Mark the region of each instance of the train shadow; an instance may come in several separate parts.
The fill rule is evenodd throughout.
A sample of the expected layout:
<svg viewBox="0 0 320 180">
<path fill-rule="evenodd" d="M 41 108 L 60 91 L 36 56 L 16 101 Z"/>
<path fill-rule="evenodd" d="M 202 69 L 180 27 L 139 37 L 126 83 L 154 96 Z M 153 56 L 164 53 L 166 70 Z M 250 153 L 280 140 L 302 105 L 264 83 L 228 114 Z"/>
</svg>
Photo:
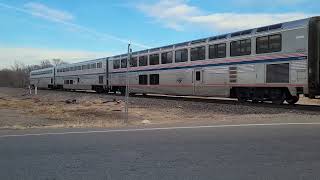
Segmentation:
<svg viewBox="0 0 320 180">
<path fill-rule="evenodd" d="M 189 96 L 179 96 L 165 95 L 150 94 L 146 95 L 133 95 L 133 97 L 143 98 L 158 99 L 166 100 L 179 101 L 199 102 L 208 103 L 232 105 L 239 105 L 251 107 L 253 106 L 265 108 L 280 108 L 290 110 L 301 110 L 305 111 L 318 112 L 320 113 L 320 105 L 311 105 L 297 104 L 293 105 L 287 104 L 278 105 L 267 102 L 258 103 L 248 102 L 244 102 L 246 103 L 239 102 L 235 99 L 223 98 L 201 97 Z"/>
</svg>

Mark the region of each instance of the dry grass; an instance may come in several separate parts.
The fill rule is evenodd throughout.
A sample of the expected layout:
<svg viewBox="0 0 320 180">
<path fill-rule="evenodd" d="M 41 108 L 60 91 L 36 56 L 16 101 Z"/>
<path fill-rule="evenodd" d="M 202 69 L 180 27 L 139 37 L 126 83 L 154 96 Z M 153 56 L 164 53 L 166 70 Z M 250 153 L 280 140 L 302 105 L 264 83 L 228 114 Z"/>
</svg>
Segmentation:
<svg viewBox="0 0 320 180">
<path fill-rule="evenodd" d="M 37 97 L 25 95 L 24 91 L 20 89 L 0 89 L 0 129 L 6 128 L 13 129 L 38 128 L 84 128 L 89 127 L 100 128 L 119 127 L 124 126 L 123 122 L 124 118 L 124 103 L 121 101 L 113 101 L 113 98 L 120 98 L 100 96 L 96 94 L 87 94 L 53 91 L 41 91 Z M 266 110 L 255 110 L 254 106 L 250 107 L 250 110 L 244 109 L 249 107 L 239 105 L 231 106 L 220 104 L 206 104 L 183 102 L 167 102 L 163 101 L 159 102 L 152 102 L 152 99 L 139 99 L 137 98 L 130 108 L 130 125 L 140 125 L 144 122 L 150 122 L 154 125 L 193 123 L 211 124 L 215 123 L 219 124 L 252 122 L 257 123 L 262 121 L 267 122 L 281 122 L 286 121 L 290 122 L 296 119 L 306 119 L 310 121 L 320 120 L 319 115 L 301 114 L 287 110 L 268 109 Z M 305 104 L 320 105 L 320 99 L 314 100 L 306 98 L 301 98 L 299 104 Z M 72 98 L 78 101 L 74 104 L 69 104 L 64 101 L 68 98 Z M 165 106 L 160 104 L 166 102 Z M 250 113 L 242 113 L 244 111 Z M 253 111 L 260 113 L 252 113 Z M 232 111 L 229 111 L 230 107 Z"/>
<path fill-rule="evenodd" d="M 79 102 L 75 104 L 68 104 L 64 102 L 58 101 L 47 101 L 49 100 L 44 101 L 40 99 L 32 97 L 19 99 L 11 97 L 2 97 L 0 100 L 0 108 L 4 109 L 8 109 L 21 110 L 25 113 L 25 115 L 44 118 L 54 123 L 41 124 L 41 127 L 117 127 L 123 125 L 123 102 L 108 102 L 106 103 L 101 100 L 85 101 Z M 16 123 L 16 125 L 9 126 L 14 129 L 20 129 L 25 128 L 26 125 L 21 125 L 22 123 Z M 134 124 L 139 123 L 142 119 L 135 117 L 131 117 L 132 121 L 130 121 L 130 124 Z M 2 128 L 9 128 L 5 125 L 2 125 Z M 38 127 L 36 124 L 31 127 Z"/>
</svg>

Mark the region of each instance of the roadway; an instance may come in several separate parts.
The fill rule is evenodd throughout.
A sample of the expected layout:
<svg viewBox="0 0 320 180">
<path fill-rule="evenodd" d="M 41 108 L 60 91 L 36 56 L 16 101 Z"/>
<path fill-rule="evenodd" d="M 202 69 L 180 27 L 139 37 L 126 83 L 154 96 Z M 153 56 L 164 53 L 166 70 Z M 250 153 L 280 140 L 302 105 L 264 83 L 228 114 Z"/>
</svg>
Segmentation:
<svg viewBox="0 0 320 180">
<path fill-rule="evenodd" d="M 77 180 L 92 179 L 102 180 L 111 179 L 124 179 L 151 180 L 156 179 L 167 180 L 209 179 L 222 180 L 231 179 L 240 180 L 277 179 L 281 180 L 320 179 L 320 124 L 283 124 L 279 125 L 221 126 L 188 128 L 109 130 L 90 131 L 83 129 L 71 134 L 68 130 L 45 130 L 37 131 L 29 130 L 24 134 L 22 130 L 16 134 L 0 131 L 0 180 L 8 180 L 22 179 L 27 180 L 66 180 L 73 179 Z"/>
</svg>

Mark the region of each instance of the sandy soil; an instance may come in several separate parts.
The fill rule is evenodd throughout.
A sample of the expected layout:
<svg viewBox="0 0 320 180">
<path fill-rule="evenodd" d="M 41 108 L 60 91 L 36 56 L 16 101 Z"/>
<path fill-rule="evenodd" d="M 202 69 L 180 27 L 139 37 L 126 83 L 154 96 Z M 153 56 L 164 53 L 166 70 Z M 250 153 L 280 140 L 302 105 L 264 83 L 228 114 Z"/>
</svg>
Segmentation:
<svg viewBox="0 0 320 180">
<path fill-rule="evenodd" d="M 26 90 L 9 88 L 0 88 L 0 129 L 50 128 L 69 128 L 96 127 L 100 128 L 111 127 L 134 126 L 147 125 L 145 126 L 158 125 L 166 125 L 225 124 L 256 123 L 267 122 L 267 123 L 282 122 L 311 122 L 320 121 L 320 112 L 314 111 L 291 109 L 287 109 L 249 105 L 244 105 L 237 103 L 210 103 L 187 101 L 182 101 L 136 97 L 130 98 L 130 110 L 129 123 L 123 124 L 125 118 L 123 97 L 119 96 L 90 93 L 40 90 L 37 96 L 30 96 Z M 299 104 L 305 104 L 320 105 L 320 100 L 310 100 L 304 97 Z"/>
</svg>

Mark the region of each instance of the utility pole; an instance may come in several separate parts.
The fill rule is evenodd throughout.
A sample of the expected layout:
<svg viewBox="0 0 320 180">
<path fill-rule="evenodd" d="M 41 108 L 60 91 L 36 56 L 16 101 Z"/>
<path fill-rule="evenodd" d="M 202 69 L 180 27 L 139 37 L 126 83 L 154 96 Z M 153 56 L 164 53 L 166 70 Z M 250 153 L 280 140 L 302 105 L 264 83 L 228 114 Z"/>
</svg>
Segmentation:
<svg viewBox="0 0 320 180">
<path fill-rule="evenodd" d="M 131 44 L 128 44 L 128 51 L 127 60 L 126 77 L 126 85 L 125 102 L 125 123 L 128 123 L 129 119 L 129 114 L 128 110 L 129 102 L 129 72 L 130 62 L 132 50 L 131 49 Z"/>
</svg>

